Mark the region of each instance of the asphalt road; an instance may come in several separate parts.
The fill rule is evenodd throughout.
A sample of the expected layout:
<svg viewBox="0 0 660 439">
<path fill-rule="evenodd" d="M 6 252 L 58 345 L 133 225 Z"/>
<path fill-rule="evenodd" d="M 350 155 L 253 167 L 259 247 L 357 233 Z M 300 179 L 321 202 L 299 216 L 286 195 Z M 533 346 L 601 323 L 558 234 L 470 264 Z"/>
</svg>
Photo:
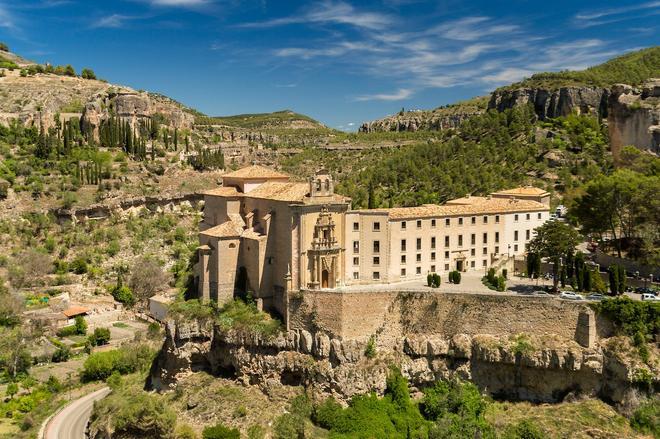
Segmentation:
<svg viewBox="0 0 660 439">
<path fill-rule="evenodd" d="M 110 394 L 110 389 L 106 387 L 82 397 L 70 403 L 48 421 L 42 434 L 38 435 L 40 439 L 84 439 L 87 424 L 92 411 L 94 402 L 99 400 Z"/>
</svg>

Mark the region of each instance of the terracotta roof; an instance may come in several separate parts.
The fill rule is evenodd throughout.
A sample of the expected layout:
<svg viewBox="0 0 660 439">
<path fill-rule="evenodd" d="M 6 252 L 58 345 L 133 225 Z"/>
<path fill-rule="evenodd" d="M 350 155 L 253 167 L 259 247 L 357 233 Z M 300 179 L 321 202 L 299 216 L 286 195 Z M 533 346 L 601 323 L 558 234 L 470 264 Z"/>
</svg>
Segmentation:
<svg viewBox="0 0 660 439">
<path fill-rule="evenodd" d="M 90 309 L 80 306 L 72 306 L 62 312 L 67 318 L 69 318 L 88 313 Z"/>
<path fill-rule="evenodd" d="M 244 196 L 252 198 L 268 199 L 278 201 L 301 202 L 306 197 L 309 192 L 309 187 L 308 183 L 287 182 L 278 182 L 270 181 L 262 184 Z"/>
<path fill-rule="evenodd" d="M 216 188 L 201 192 L 205 195 L 222 196 L 239 196 L 244 195 L 238 191 L 235 187 L 229 186 L 224 186 Z"/>
<path fill-rule="evenodd" d="M 521 187 L 495 192 L 492 194 L 497 195 L 505 195 L 534 196 L 538 196 L 549 195 L 549 193 L 545 190 L 531 186 L 527 186 L 525 187 Z"/>
<path fill-rule="evenodd" d="M 405 207 L 385 209 L 372 209 L 365 212 L 380 212 L 387 213 L 390 219 L 426 218 L 433 217 L 441 217 L 463 215 L 474 215 L 504 213 L 542 211 L 548 211 L 547 206 L 541 203 L 530 200 L 517 200 L 501 198 L 469 197 L 474 202 L 460 204 L 462 203 L 439 205 L 429 204 L 413 207 Z"/>
<path fill-rule="evenodd" d="M 240 237 L 243 232 L 243 228 L 238 224 L 232 221 L 228 221 L 208 229 L 200 233 L 208 236 L 220 238 L 227 237 Z"/>
<path fill-rule="evenodd" d="M 257 165 L 253 165 L 248 167 L 242 168 L 232 172 L 223 175 L 223 178 L 252 179 L 263 179 L 276 178 L 280 179 L 285 178 L 289 178 L 287 174 L 280 173 L 271 169 Z"/>
</svg>

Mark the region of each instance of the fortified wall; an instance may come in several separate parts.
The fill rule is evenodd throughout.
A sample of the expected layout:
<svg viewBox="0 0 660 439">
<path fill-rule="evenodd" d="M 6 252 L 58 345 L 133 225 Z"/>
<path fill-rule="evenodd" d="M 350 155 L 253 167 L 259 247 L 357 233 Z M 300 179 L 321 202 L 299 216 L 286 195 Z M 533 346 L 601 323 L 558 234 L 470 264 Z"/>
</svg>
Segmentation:
<svg viewBox="0 0 660 439">
<path fill-rule="evenodd" d="M 452 293 L 432 291 L 425 292 L 403 291 L 377 292 L 337 292 L 310 290 L 289 298 L 289 329 L 320 331 L 342 340 L 365 340 L 371 337 L 400 339 L 410 335 L 439 336 L 450 338 L 458 334 L 476 335 L 487 334 L 503 337 L 524 334 L 539 336 L 552 336 L 566 342 L 575 341 L 585 347 L 593 347 L 597 340 L 613 335 L 610 322 L 598 317 L 588 305 L 577 302 L 563 301 L 548 297 Z"/>
</svg>

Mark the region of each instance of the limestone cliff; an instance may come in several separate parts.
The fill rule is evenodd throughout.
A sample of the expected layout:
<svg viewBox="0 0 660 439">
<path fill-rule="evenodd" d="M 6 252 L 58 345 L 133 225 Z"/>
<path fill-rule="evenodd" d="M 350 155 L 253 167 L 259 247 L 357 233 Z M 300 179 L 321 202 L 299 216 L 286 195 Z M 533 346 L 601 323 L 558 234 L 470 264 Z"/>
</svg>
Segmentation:
<svg viewBox="0 0 660 439">
<path fill-rule="evenodd" d="M 660 79 L 651 79 L 639 88 L 634 88 L 628 85 L 618 84 L 614 86 L 608 100 L 608 126 L 612 151 L 616 159 L 623 146 L 633 145 L 640 149 L 646 150 L 656 153 L 660 153 Z"/>
<path fill-rule="evenodd" d="M 540 119 L 554 118 L 568 115 L 572 113 L 593 115 L 607 118 L 607 102 L 609 94 L 609 90 L 605 88 L 582 86 L 571 86 L 554 89 L 550 88 L 520 88 L 512 89 L 506 88 L 497 90 L 492 93 L 487 108 L 502 111 L 519 106 L 531 104 L 534 108 L 535 112 Z"/>
<path fill-rule="evenodd" d="M 384 392 L 389 363 L 399 365 L 414 387 L 419 388 L 436 380 L 457 376 L 471 381 L 493 396 L 542 402 L 556 402 L 571 394 L 598 396 L 617 403 L 624 403 L 633 392 L 632 384 L 639 370 L 649 368 L 639 361 L 620 355 L 622 340 L 613 339 L 593 348 L 584 348 L 573 342 L 565 343 L 546 337 L 522 337 L 509 338 L 497 336 L 457 334 L 451 337 L 412 335 L 396 341 L 376 339 L 376 356 L 368 359 L 365 353 L 366 341 L 336 339 L 323 332 L 312 333 L 305 330 L 291 330 L 269 339 L 254 335 L 221 332 L 210 323 L 189 322 L 180 324 L 168 323 L 165 343 L 151 370 L 150 385 L 154 388 L 163 391 L 175 388 L 178 378 L 202 370 L 218 375 L 235 377 L 245 383 L 265 388 L 275 385 L 303 385 L 313 392 L 346 401 L 354 395 L 371 391 Z M 651 370 L 652 376 L 658 377 L 658 370 Z"/>
</svg>

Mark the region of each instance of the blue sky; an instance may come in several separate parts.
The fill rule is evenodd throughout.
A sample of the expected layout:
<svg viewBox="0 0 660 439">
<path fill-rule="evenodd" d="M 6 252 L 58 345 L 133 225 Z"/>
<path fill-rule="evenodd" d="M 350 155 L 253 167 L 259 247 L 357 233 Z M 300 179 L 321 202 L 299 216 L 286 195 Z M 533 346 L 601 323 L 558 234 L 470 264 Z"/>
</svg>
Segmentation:
<svg viewBox="0 0 660 439">
<path fill-rule="evenodd" d="M 626 51 L 660 44 L 660 1 L 495 1 L 333 0 L 310 1 L 226 0 L 0 0 L 0 39 L 9 44 L 14 51 L 36 61 L 93 68 L 98 75 L 114 83 L 160 92 L 211 115 L 275 111 L 287 108 L 309 115 L 335 128 L 353 130 L 364 121 L 405 109 L 432 108 L 486 93 L 492 89 L 541 71 L 584 68 Z"/>
</svg>

